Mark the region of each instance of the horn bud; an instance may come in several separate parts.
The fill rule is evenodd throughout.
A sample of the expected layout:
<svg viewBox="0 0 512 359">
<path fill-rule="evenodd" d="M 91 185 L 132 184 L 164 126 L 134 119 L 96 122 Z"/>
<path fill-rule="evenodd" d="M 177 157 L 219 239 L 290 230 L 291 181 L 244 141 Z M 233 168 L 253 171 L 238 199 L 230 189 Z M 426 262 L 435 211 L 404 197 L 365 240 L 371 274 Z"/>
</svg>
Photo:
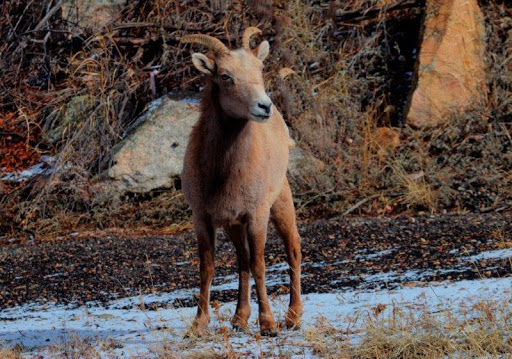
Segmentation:
<svg viewBox="0 0 512 359">
<path fill-rule="evenodd" d="M 255 27 L 250 27 L 246 29 L 245 30 L 242 37 L 242 47 L 245 49 L 250 50 L 250 40 L 253 35 L 262 33 L 262 32 L 259 28 Z"/>
</svg>

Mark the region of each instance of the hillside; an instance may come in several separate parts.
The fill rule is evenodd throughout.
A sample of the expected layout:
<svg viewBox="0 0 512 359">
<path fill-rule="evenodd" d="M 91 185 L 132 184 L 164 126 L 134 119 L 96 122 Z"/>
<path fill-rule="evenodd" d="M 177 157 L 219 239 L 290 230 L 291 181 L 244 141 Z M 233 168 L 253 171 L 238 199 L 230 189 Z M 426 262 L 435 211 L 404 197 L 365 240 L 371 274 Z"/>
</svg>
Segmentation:
<svg viewBox="0 0 512 359">
<path fill-rule="evenodd" d="M 90 0 L 77 7 L 71 2 L 42 1 L 35 5 L 28 1 L 18 0 L 3 4 L 0 31 L 2 35 L 0 85 L 0 111 L 1 231 L 5 233 L 57 233 L 83 227 L 155 226 L 163 229 L 187 225 L 188 212 L 179 191 L 180 183 L 140 194 L 104 190 L 103 182 L 118 143 L 151 101 L 164 96 L 197 96 L 203 82 L 190 63 L 190 48 L 179 44 L 181 35 L 205 32 L 236 47 L 240 32 L 248 25 L 258 25 L 271 44 L 271 55 L 265 67 L 267 88 L 284 117 L 297 144 L 315 166 L 307 166 L 291 181 L 300 218 L 330 217 L 349 212 L 353 214 L 388 215 L 417 212 L 436 213 L 458 211 L 481 212 L 505 211 L 511 207 L 511 136 L 511 11 L 505 2 L 481 1 L 479 5 L 483 17 L 485 81 L 480 92 L 483 101 L 471 101 L 434 127 L 419 129 L 409 125 L 406 117 L 414 89 L 422 81 L 417 79 L 418 55 L 421 49 L 427 6 L 423 1 L 377 1 L 205 2 L 134 1 L 127 6 L 117 0 L 102 8 Z M 284 67 L 295 72 L 287 77 L 277 76 Z"/>
</svg>

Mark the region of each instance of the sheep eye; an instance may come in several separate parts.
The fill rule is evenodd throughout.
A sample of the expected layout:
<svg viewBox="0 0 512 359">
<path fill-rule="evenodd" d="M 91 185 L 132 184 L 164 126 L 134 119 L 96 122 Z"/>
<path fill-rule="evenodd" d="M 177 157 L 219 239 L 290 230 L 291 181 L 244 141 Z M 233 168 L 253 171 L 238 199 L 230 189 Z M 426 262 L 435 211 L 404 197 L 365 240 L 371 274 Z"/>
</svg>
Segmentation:
<svg viewBox="0 0 512 359">
<path fill-rule="evenodd" d="M 232 78 L 228 75 L 227 74 L 223 74 L 222 76 L 221 74 L 221 79 L 224 81 L 229 82 L 227 81 L 232 82 Z"/>
</svg>

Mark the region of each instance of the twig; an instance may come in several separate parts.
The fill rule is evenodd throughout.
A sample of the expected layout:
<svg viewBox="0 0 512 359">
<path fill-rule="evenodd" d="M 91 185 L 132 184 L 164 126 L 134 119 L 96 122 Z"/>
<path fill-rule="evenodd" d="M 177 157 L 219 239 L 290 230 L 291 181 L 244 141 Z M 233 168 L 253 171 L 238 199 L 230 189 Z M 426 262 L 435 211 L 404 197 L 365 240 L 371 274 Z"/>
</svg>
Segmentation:
<svg viewBox="0 0 512 359">
<path fill-rule="evenodd" d="M 303 203 L 298 204 L 298 208 L 297 211 L 301 211 L 302 210 L 311 203 L 315 201 L 316 199 L 324 197 L 324 198 L 338 196 L 342 195 L 342 192 L 338 192 L 329 191 L 322 193 L 313 196 Z M 307 192 L 300 195 L 301 196 L 313 193 L 311 192 Z"/>
<path fill-rule="evenodd" d="M 347 215 L 354 211 L 354 210 L 358 208 L 369 201 L 382 195 L 380 194 L 382 193 L 378 193 L 373 195 L 372 195 L 358 202 L 353 206 L 346 210 L 343 214 L 343 215 Z"/>
<path fill-rule="evenodd" d="M 375 7 L 364 10 L 347 11 L 343 11 L 337 12 L 335 17 L 337 22 L 346 22 L 350 21 L 355 22 L 359 22 L 364 20 L 371 19 L 376 17 L 383 12 L 386 13 L 392 12 L 398 10 L 408 9 L 411 8 L 424 6 L 426 0 L 401 0 L 394 4 L 389 6 L 379 7 Z"/>
<path fill-rule="evenodd" d="M 23 140 L 25 140 L 25 137 L 17 133 L 13 132 L 5 131 L 1 131 L 0 129 L 0 136 L 14 136 L 19 138 Z"/>
<path fill-rule="evenodd" d="M 34 31 L 37 31 L 41 29 L 45 24 L 61 7 L 65 0 L 61 0 L 52 8 L 51 8 L 45 16 L 34 29 Z"/>
<path fill-rule="evenodd" d="M 117 43 L 121 45 L 129 45 L 140 46 L 147 45 L 151 39 L 147 38 L 143 38 L 125 37 L 113 37 L 113 40 Z"/>
<path fill-rule="evenodd" d="M 24 232 L 29 234 L 30 240 L 35 240 L 36 238 L 36 232 L 33 230 L 28 228 L 24 228 L 19 226 L 13 225 L 1 225 L 0 228 L 10 228 L 11 230 L 15 230 L 20 232 Z"/>
<path fill-rule="evenodd" d="M 506 205 L 501 207 L 492 206 L 481 208 L 479 210 L 480 213 L 488 213 L 493 211 L 496 212 L 500 212 L 508 208 L 508 206 Z"/>
<path fill-rule="evenodd" d="M 157 23 L 145 22 L 131 22 L 129 23 L 123 23 L 118 25 L 114 27 L 114 30 L 117 30 L 129 28 L 139 28 L 148 27 L 163 28 L 167 30 L 187 30 L 205 32 L 212 31 L 215 27 L 209 27 L 205 28 L 188 24 L 185 26 L 180 26 L 161 24 Z"/>
<path fill-rule="evenodd" d="M 18 27 L 22 21 L 26 12 L 32 4 L 34 1 L 35 0 L 31 0 L 26 6 L 23 11 L 21 16 L 19 16 L 19 18 L 16 24 L 9 35 L 7 41 L 9 41 L 13 38 L 11 37 L 16 35 L 16 31 Z"/>
</svg>

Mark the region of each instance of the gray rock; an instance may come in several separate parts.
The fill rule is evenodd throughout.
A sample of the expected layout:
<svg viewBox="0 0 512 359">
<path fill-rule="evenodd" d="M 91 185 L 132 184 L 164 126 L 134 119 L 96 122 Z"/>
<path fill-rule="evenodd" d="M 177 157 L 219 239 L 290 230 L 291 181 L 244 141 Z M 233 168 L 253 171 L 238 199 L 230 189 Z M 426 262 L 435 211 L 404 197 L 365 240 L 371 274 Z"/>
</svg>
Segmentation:
<svg viewBox="0 0 512 359">
<path fill-rule="evenodd" d="M 307 182 L 311 181 L 311 177 L 317 176 L 324 171 L 326 167 L 325 163 L 313 156 L 312 154 L 308 153 L 297 147 L 291 147 L 290 150 L 288 172 L 288 178 L 291 183 L 296 183 Z"/>
<path fill-rule="evenodd" d="M 62 6 L 62 17 L 68 24 L 68 25 L 73 32 L 80 32 L 84 29 L 88 29 L 94 32 L 98 32 L 106 25 L 112 22 L 123 8 L 126 6 L 127 0 L 83 0 L 79 1 L 75 0 L 66 0 Z"/>
<path fill-rule="evenodd" d="M 95 97 L 88 95 L 80 95 L 72 97 L 62 110 L 57 125 L 48 132 L 48 138 L 52 143 L 56 143 L 66 138 L 66 134 L 69 135 L 71 126 L 75 126 L 84 121 L 95 106 L 96 101 Z"/>
<path fill-rule="evenodd" d="M 146 113 L 135 122 L 136 128 L 117 146 L 113 159 L 114 165 L 108 170 L 108 176 L 116 185 L 116 189 L 141 193 L 145 193 L 157 188 L 172 187 L 176 178 L 181 173 L 185 151 L 191 129 L 197 120 L 199 115 L 197 106 L 167 98 L 161 98 L 153 102 L 149 107 Z"/>
</svg>

